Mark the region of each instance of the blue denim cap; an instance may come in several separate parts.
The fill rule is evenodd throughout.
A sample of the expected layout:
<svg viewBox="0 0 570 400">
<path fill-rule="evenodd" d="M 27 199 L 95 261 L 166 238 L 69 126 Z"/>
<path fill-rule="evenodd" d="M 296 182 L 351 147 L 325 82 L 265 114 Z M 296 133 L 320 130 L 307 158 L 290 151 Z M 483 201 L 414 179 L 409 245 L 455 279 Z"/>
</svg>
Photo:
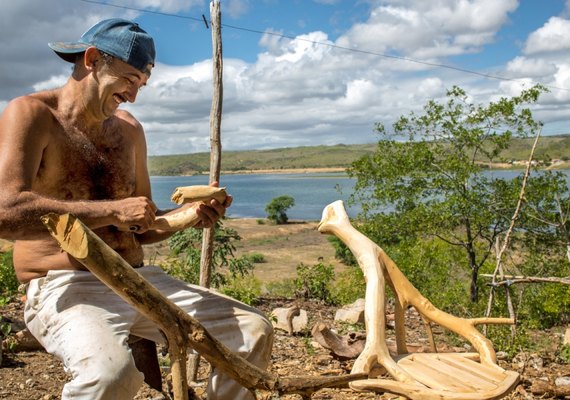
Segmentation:
<svg viewBox="0 0 570 400">
<path fill-rule="evenodd" d="M 85 52 L 87 48 L 94 46 L 99 50 L 118 58 L 144 73 L 150 73 L 149 65 L 154 67 L 155 53 L 154 41 L 147 32 L 140 28 L 138 24 L 128 20 L 116 18 L 101 21 L 92 27 L 82 35 L 78 42 L 56 42 L 48 43 L 48 46 L 53 50 L 63 59 L 69 62 L 75 62 L 76 55 L 80 53 Z"/>
</svg>

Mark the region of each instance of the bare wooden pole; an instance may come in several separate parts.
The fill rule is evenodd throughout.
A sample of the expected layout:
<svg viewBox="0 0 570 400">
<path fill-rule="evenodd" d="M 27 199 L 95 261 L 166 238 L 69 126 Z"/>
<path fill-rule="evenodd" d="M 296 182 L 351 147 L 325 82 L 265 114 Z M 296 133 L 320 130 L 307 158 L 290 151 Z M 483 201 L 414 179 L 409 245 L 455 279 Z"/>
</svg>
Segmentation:
<svg viewBox="0 0 570 400">
<path fill-rule="evenodd" d="M 492 282 L 488 285 L 497 287 L 500 286 L 510 286 L 514 284 L 529 283 L 555 283 L 567 285 L 570 285 L 570 276 L 566 277 L 543 277 L 523 276 L 509 275 L 505 275 L 501 277 L 505 280 Z M 483 274 L 480 276 L 485 277 L 496 278 L 496 276 L 492 274 Z"/>
<path fill-rule="evenodd" d="M 516 223 L 520 215 L 520 213 L 524 200 L 526 188 L 535 151 L 540 137 L 541 131 L 538 131 L 532 146 L 524 176 L 515 211 L 511 219 L 509 227 L 505 235 L 505 239 L 500 247 L 497 239 L 496 267 L 493 273 L 492 284 L 496 283 L 496 278 L 498 274 L 502 281 L 504 278 L 504 270 L 502 262 L 503 255 L 510 243 L 510 239 Z M 510 317 L 516 321 L 516 316 L 510 293 L 508 286 L 505 286 L 505 293 Z M 491 314 L 491 310 L 496 286 L 492 286 L 490 292 L 485 316 L 487 317 Z M 516 324 L 511 327 L 513 338 L 516 332 Z M 487 327 L 484 327 L 483 333 L 487 334 Z"/>
<path fill-rule="evenodd" d="M 221 13 L 219 0 L 215 0 L 210 3 L 212 41 L 213 91 L 210 118 L 210 163 L 209 180 L 210 184 L 214 182 L 219 182 L 221 165 L 221 121 L 223 97 L 223 66 L 221 32 L 220 26 L 221 22 Z M 200 279 L 199 284 L 204 287 L 209 288 L 211 283 L 211 265 L 213 252 L 215 233 L 215 227 L 203 229 L 201 256 L 200 265 Z M 195 354 L 191 354 L 188 359 L 187 368 L 187 373 L 189 381 L 196 381 L 200 359 L 199 355 Z"/>
<path fill-rule="evenodd" d="M 223 71 L 222 46 L 221 33 L 221 13 L 219 0 L 213 0 L 210 5 L 213 57 L 212 55 L 213 69 L 213 93 L 210 117 L 210 146 L 211 146 L 209 182 L 219 182 L 220 177 L 221 157 L 221 135 L 220 133 L 223 97 L 223 85 L 222 81 Z M 211 285 L 211 262 L 212 258 L 214 237 L 215 235 L 214 228 L 208 228 L 203 230 L 203 236 L 200 269 L 200 285 L 207 288 Z"/>
</svg>

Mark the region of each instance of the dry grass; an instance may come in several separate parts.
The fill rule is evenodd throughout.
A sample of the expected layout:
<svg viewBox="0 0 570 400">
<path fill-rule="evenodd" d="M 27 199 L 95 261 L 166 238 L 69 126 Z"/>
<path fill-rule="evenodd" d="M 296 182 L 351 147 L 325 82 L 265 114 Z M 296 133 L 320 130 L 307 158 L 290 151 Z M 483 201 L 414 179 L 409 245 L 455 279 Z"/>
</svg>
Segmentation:
<svg viewBox="0 0 570 400">
<path fill-rule="evenodd" d="M 236 257 L 248 254 L 261 254 L 265 262 L 255 264 L 254 276 L 263 283 L 282 281 L 282 280 L 296 277 L 296 267 L 301 263 L 312 265 L 321 262 L 334 267 L 337 273 L 346 267 L 334 259 L 334 249 L 325 236 L 317 231 L 317 222 L 292 221 L 284 225 L 275 225 L 264 219 L 243 218 L 245 219 L 228 219 L 223 222 L 225 226 L 236 230 L 242 239 L 236 243 Z M 148 262 L 165 259 L 169 251 L 166 241 L 158 244 L 145 246 Z"/>
</svg>

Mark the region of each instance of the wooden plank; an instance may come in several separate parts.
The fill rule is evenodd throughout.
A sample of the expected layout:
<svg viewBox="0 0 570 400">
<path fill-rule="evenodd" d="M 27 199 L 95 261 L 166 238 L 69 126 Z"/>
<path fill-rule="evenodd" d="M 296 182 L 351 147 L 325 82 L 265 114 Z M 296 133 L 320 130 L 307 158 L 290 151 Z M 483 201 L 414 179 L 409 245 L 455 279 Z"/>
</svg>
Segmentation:
<svg viewBox="0 0 570 400">
<path fill-rule="evenodd" d="M 456 364 L 448 363 L 445 357 L 416 357 L 415 362 L 423 364 L 428 368 L 441 372 L 447 376 L 459 379 L 466 385 L 470 387 L 475 392 L 492 390 L 498 387 L 496 382 L 485 378 L 476 373 L 476 371 L 464 369 L 462 365 L 461 368 L 457 368 Z M 480 364 L 472 362 L 474 364 L 480 366 Z"/>
<path fill-rule="evenodd" d="M 466 369 L 472 373 L 482 377 L 483 378 L 493 382 L 498 383 L 504 380 L 505 376 L 505 372 L 501 373 L 494 369 L 476 362 L 464 358 L 458 357 L 451 357 L 448 355 L 443 356 L 440 358 L 447 363 L 454 366 L 459 369 L 460 368 Z"/>
<path fill-rule="evenodd" d="M 419 382 L 433 389 L 462 392 L 464 393 L 473 392 L 473 388 L 465 384 L 464 381 L 456 376 L 449 376 L 433 368 L 410 357 L 403 359 L 398 362 L 398 365 Z"/>
</svg>

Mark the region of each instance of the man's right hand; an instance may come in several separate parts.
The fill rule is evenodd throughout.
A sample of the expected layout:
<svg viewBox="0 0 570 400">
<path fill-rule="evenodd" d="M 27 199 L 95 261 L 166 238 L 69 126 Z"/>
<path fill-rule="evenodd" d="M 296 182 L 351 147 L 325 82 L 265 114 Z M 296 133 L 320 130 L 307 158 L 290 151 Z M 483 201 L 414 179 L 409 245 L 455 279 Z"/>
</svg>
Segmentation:
<svg viewBox="0 0 570 400">
<path fill-rule="evenodd" d="M 146 197 L 143 196 L 139 197 L 133 197 L 115 201 L 117 208 L 115 212 L 116 221 L 114 224 L 122 231 L 129 231 L 138 233 L 142 233 L 149 230 L 156 217 L 157 207 L 153 201 Z"/>
</svg>

